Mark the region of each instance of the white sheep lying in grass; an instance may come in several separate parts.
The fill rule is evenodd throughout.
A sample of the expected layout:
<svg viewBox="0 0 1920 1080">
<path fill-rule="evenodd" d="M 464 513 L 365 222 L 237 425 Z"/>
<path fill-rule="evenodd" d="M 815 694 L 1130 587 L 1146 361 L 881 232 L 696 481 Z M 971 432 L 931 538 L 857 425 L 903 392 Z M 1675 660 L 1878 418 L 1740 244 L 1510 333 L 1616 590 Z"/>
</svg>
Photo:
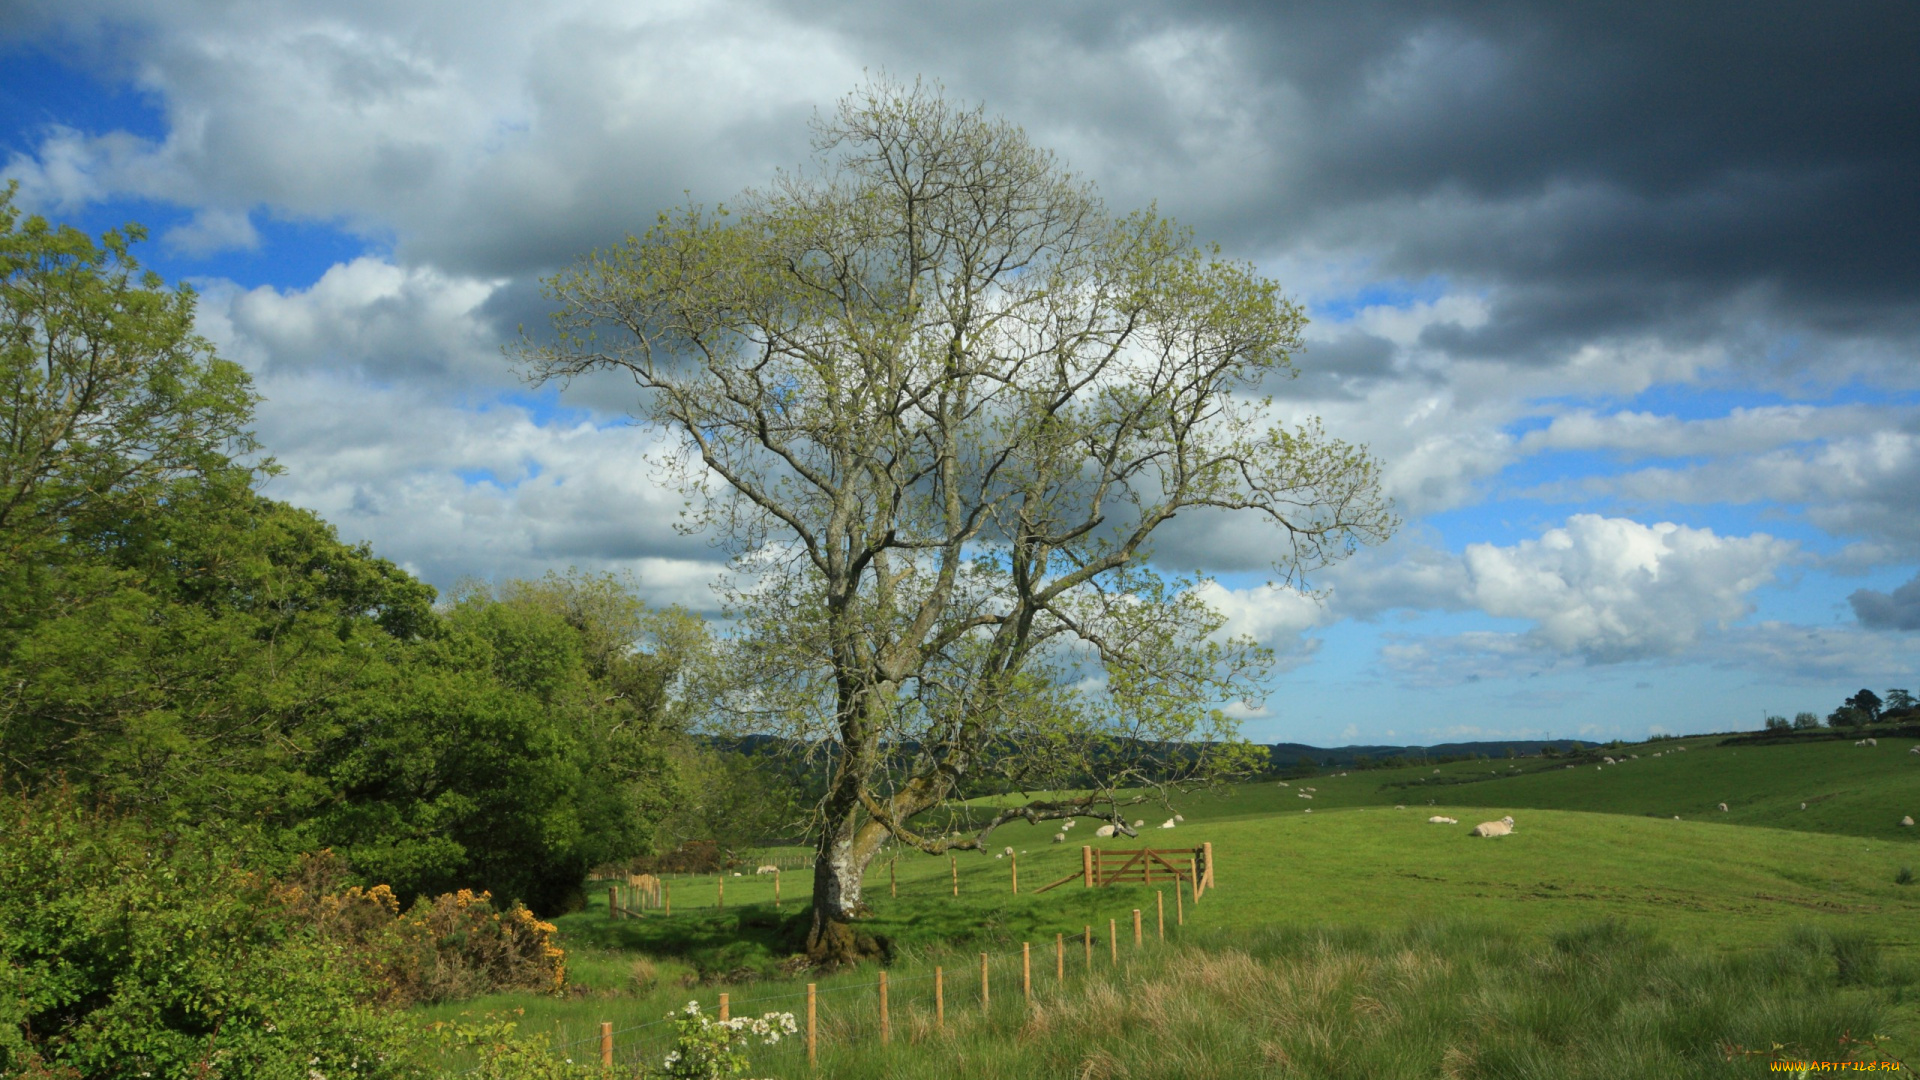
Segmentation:
<svg viewBox="0 0 1920 1080">
<path fill-rule="evenodd" d="M 1096 837 L 1101 838 L 1107 838 L 1112 837 L 1115 833 L 1115 826 L 1109 824 L 1098 827 L 1095 832 Z"/>
<path fill-rule="evenodd" d="M 1170 818 L 1161 824 L 1158 828 L 1165 829 L 1172 829 L 1176 827 L 1176 822 Z"/>
<path fill-rule="evenodd" d="M 1476 837 L 1496 837 L 1510 835 L 1513 827 L 1506 821 L 1491 821 L 1480 823 L 1469 834 Z"/>
<path fill-rule="evenodd" d="M 1429 818 L 1427 822 L 1437 824 L 1458 824 L 1457 819 L 1450 817 L 1436 815 Z"/>
</svg>

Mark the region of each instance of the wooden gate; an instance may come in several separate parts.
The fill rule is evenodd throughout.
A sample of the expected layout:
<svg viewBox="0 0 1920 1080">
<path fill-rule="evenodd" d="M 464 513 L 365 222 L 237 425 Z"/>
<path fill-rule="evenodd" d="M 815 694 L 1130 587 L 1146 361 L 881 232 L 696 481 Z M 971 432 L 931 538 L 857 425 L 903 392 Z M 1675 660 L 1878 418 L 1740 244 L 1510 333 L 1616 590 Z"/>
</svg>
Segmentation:
<svg viewBox="0 0 1920 1080">
<path fill-rule="evenodd" d="M 1214 885 L 1214 863 L 1211 842 L 1193 848 L 1175 849 L 1098 849 L 1084 845 L 1082 871 L 1040 888 L 1041 893 L 1079 879 L 1088 888 L 1109 886 L 1115 884 L 1153 884 L 1157 882 L 1174 882 L 1190 887 L 1196 899 Z"/>
</svg>

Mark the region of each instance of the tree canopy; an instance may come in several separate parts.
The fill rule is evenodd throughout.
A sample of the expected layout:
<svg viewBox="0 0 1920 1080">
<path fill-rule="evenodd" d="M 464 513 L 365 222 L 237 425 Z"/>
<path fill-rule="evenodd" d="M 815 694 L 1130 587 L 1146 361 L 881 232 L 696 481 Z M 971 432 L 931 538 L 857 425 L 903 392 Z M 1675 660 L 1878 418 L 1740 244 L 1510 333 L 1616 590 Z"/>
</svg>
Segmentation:
<svg viewBox="0 0 1920 1080">
<path fill-rule="evenodd" d="M 1253 755 L 1219 706 L 1253 692 L 1268 657 L 1254 642 L 1221 638 L 1222 621 L 1188 582 L 1151 564 L 1153 534 L 1180 514 L 1242 512 L 1274 526 L 1276 574 L 1293 582 L 1395 527 L 1371 458 L 1310 422 L 1280 425 L 1261 387 L 1290 373 L 1305 316 L 1273 283 L 1151 210 L 1119 214 L 1015 126 L 953 103 L 935 88 L 877 80 L 815 125 L 816 162 L 712 212 L 692 205 L 549 281 L 558 334 L 517 351 L 524 370 L 538 382 L 618 370 L 644 389 L 638 415 L 680 437 L 677 472 L 689 501 L 688 527 L 720 537 L 736 555 L 737 650 L 758 676 L 727 703 L 747 729 L 780 732 L 830 758 L 810 947 L 818 958 L 853 956 L 861 870 L 887 835 L 929 851 L 981 847 L 1001 822 L 1099 815 L 1126 827 L 1121 807 L 1154 787 L 1211 781 L 1249 766 Z M 984 821 L 917 824 L 986 776 L 1041 795 Z"/>
<path fill-rule="evenodd" d="M 591 866 L 648 852 L 666 838 L 683 763 L 696 758 L 673 687 L 704 641 L 705 625 L 685 612 L 648 610 L 616 577 L 575 573 L 463 590 L 438 607 L 436 590 L 361 544 L 346 543 L 318 515 L 260 496 L 255 481 L 271 471 L 249 429 L 257 398 L 247 374 L 192 331 L 196 297 L 141 271 L 130 249 L 143 233 L 134 225 L 95 239 L 14 210 L 11 189 L 0 193 L 0 690 L 0 782 L 41 790 L 60 787 L 168 830 L 250 835 L 249 844 L 288 854 L 333 844 L 369 883 L 391 884 L 403 897 L 469 886 L 552 911 L 576 902 Z"/>
</svg>

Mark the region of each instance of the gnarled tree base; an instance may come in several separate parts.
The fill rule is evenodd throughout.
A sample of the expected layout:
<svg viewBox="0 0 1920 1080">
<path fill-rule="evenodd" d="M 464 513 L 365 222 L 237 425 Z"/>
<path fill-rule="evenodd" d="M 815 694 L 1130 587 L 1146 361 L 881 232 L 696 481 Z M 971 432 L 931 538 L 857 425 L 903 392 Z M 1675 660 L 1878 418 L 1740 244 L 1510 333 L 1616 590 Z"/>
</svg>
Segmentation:
<svg viewBox="0 0 1920 1080">
<path fill-rule="evenodd" d="M 890 954 L 889 944 L 885 938 L 861 930 L 851 921 L 817 913 L 807 940 L 807 954 L 809 961 L 818 967 L 832 968 L 852 966 L 867 960 L 886 960 Z"/>
</svg>

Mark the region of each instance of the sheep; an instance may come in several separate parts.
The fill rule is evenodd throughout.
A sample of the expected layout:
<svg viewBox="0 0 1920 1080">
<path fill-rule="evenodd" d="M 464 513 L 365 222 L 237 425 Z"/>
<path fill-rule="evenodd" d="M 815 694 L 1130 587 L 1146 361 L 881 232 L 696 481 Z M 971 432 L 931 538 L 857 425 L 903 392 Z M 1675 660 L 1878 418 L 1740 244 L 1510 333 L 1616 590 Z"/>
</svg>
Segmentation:
<svg viewBox="0 0 1920 1080">
<path fill-rule="evenodd" d="M 1877 738 L 1869 737 L 1865 741 L 1869 747 L 1877 747 Z"/>
<path fill-rule="evenodd" d="M 1138 829 L 1144 827 L 1144 820 L 1135 820 L 1133 823 L 1133 828 Z"/>
<path fill-rule="evenodd" d="M 1278 786 L 1284 787 L 1288 787 L 1290 786 L 1287 782 L 1283 781 L 1277 781 Z M 1920 750 L 1920 747 L 1916 747 L 1916 750 Z"/>
<path fill-rule="evenodd" d="M 1490 821 L 1476 825 L 1469 835 L 1477 837 L 1496 837 L 1510 835 L 1513 828 L 1504 821 Z"/>
<path fill-rule="evenodd" d="M 1729 806 L 1723 802 L 1718 804 L 1718 808 L 1722 813 L 1729 812 Z"/>
<path fill-rule="evenodd" d="M 1186 819 L 1181 814 L 1175 813 L 1172 819 L 1177 823 L 1184 823 Z"/>
<path fill-rule="evenodd" d="M 1910 827 L 1914 826 L 1915 822 L 1914 818 L 1909 815 L 1902 818 L 1899 824 L 1903 827 Z"/>
<path fill-rule="evenodd" d="M 770 865 L 762 865 L 756 868 L 755 875 L 768 874 L 777 874 L 779 870 L 778 866 Z"/>
<path fill-rule="evenodd" d="M 1297 793 L 1296 798 L 1311 800 L 1313 795 L 1302 792 L 1303 793 Z"/>
<path fill-rule="evenodd" d="M 1108 824 L 1099 827 L 1095 833 L 1096 837 L 1101 838 L 1107 838 L 1115 835 L 1115 825 Z"/>
<path fill-rule="evenodd" d="M 1058 844 L 1063 843 L 1066 839 L 1066 834 L 1063 832 L 1056 832 L 1052 838 L 1052 843 Z"/>
<path fill-rule="evenodd" d="M 1457 819 L 1450 817 L 1437 815 L 1429 817 L 1428 822 L 1435 824 L 1458 824 Z"/>
<path fill-rule="evenodd" d="M 1168 819 L 1158 827 L 1162 829 L 1172 829 L 1176 827 L 1176 822 L 1172 819 Z"/>
</svg>

